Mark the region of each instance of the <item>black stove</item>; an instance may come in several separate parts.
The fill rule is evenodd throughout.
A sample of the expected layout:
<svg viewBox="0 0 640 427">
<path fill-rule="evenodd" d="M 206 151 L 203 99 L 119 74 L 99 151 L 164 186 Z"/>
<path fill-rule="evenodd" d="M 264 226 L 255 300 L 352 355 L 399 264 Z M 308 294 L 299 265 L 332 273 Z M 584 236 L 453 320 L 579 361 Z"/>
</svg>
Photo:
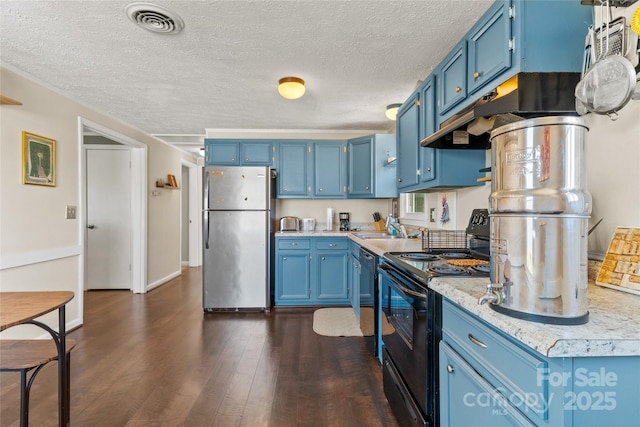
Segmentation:
<svg viewBox="0 0 640 427">
<path fill-rule="evenodd" d="M 490 265 L 481 263 L 468 266 L 457 266 L 446 261 L 451 260 L 478 259 L 482 261 L 488 261 L 490 257 L 489 248 L 490 228 L 488 211 L 484 209 L 475 209 L 472 213 L 466 231 L 468 244 L 468 248 L 433 250 L 425 250 L 421 252 L 390 252 L 384 254 L 383 262 L 417 279 L 425 285 L 431 278 L 443 276 L 472 277 L 489 277 L 490 271 Z"/>
<path fill-rule="evenodd" d="M 440 254 L 436 254 L 424 252 L 392 252 L 384 254 L 384 261 L 391 264 L 396 268 L 415 277 L 425 285 L 432 277 L 447 276 L 489 277 L 489 264 L 480 264 L 473 266 L 457 266 L 447 263 L 447 260 L 472 259 L 480 259 L 486 261 L 480 257 L 476 258 L 467 251 L 460 252 L 448 252 Z"/>
</svg>

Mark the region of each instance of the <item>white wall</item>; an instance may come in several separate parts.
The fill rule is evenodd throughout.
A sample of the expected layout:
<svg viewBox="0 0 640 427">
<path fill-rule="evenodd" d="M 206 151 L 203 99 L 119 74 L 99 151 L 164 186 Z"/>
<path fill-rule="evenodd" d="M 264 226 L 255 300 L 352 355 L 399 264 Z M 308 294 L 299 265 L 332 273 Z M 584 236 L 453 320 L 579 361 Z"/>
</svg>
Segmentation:
<svg viewBox="0 0 640 427">
<path fill-rule="evenodd" d="M 147 145 L 148 149 L 148 173 L 149 191 L 155 190 L 155 180 L 171 174 L 181 177 L 181 158 L 197 163 L 192 156 L 172 148 L 148 135 L 14 72 L 0 67 L 0 92 L 4 95 L 22 102 L 22 106 L 1 106 L 0 140 L 0 290 L 5 291 L 66 290 L 75 292 L 76 296 L 68 306 L 67 319 L 69 328 L 82 323 L 82 278 L 80 221 L 64 219 L 64 205 L 78 205 L 78 215 L 85 213 L 80 205 L 80 151 L 78 129 L 79 116 Z M 180 191 L 160 190 L 158 197 L 148 197 L 147 279 L 149 284 L 160 283 L 180 273 Z M 21 175 L 22 149 L 21 134 L 23 130 L 56 140 L 57 186 L 53 187 L 23 185 Z M 41 331 L 18 332 L 18 336 L 28 337 Z M 14 335 L 6 331 L 2 336 L 6 338 Z M 50 325 L 57 325 L 55 319 Z"/>
<path fill-rule="evenodd" d="M 295 216 L 301 218 L 316 218 L 316 230 L 325 230 L 326 222 L 326 212 L 327 208 L 333 208 L 335 213 L 333 226 L 334 230 L 339 230 L 338 212 L 349 212 L 352 228 L 375 229 L 372 214 L 377 211 L 384 219 L 390 212 L 390 199 L 367 199 L 357 200 L 335 199 L 322 200 L 288 199 L 278 199 L 276 205 L 276 214 L 277 218 L 285 216 Z"/>
</svg>

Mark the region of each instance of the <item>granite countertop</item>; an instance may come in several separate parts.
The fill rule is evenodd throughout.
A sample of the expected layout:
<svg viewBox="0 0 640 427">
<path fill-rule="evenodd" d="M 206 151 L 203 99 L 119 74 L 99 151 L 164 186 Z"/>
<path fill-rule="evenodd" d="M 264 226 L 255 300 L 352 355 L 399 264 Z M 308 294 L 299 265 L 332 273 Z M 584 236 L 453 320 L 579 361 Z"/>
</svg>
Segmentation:
<svg viewBox="0 0 640 427">
<path fill-rule="evenodd" d="M 587 324 L 566 326 L 546 324 L 517 319 L 494 311 L 487 305 L 479 305 L 478 300 L 485 292 L 489 280 L 485 278 L 434 278 L 428 286 L 505 333 L 545 356 L 554 357 L 636 356 L 640 356 L 640 296 L 605 288 L 590 282 L 587 293 L 589 312 L 589 320 Z"/>
</svg>

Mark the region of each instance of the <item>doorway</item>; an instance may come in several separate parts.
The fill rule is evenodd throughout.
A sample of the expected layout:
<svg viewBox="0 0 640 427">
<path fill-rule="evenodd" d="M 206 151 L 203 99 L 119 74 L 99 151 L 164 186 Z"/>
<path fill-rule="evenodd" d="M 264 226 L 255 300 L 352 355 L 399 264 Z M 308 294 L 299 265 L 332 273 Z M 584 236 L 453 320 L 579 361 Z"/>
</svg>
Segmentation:
<svg viewBox="0 0 640 427">
<path fill-rule="evenodd" d="M 123 284 L 125 274 L 130 280 L 127 288 L 135 293 L 143 293 L 147 292 L 146 273 L 147 264 L 146 257 L 146 249 L 147 235 L 146 231 L 147 189 L 146 167 L 147 151 L 146 145 L 81 117 L 79 117 L 79 129 L 82 165 L 81 170 L 81 185 L 80 222 L 83 253 L 83 275 L 84 289 L 115 288 L 102 282 L 97 282 L 94 273 L 101 275 L 107 274 L 105 264 L 96 268 L 96 249 L 94 245 L 104 243 L 104 235 L 102 240 L 93 238 L 101 225 L 90 222 L 97 213 L 88 206 L 98 199 L 99 195 L 88 193 L 96 191 L 122 191 L 122 185 L 128 185 L 128 193 L 124 198 L 130 203 L 124 208 L 128 213 L 115 214 L 120 225 L 102 225 L 102 229 L 113 227 L 107 240 L 112 239 L 120 246 L 114 253 L 122 251 L 124 255 L 114 255 L 118 264 L 108 274 L 113 274 L 115 279 L 110 281 L 119 289 L 126 288 Z M 107 168 L 102 171 L 88 170 L 96 159 L 87 160 L 95 155 L 102 162 L 111 161 L 122 165 L 128 160 L 130 164 L 128 179 L 124 179 L 124 184 L 122 176 L 113 177 L 114 184 L 120 185 L 120 190 L 109 188 L 107 182 L 102 190 L 89 185 L 89 178 L 96 172 L 104 178 L 116 172 Z M 128 175 L 120 169 L 119 175 Z M 123 264 L 129 271 L 123 271 Z M 131 238 L 126 240 L 126 234 Z M 101 209 L 98 202 L 97 209 Z"/>
<path fill-rule="evenodd" d="M 200 167 L 191 162 L 182 159 L 181 214 L 181 260 L 183 266 L 196 267 L 201 265 L 200 233 L 199 222 L 201 208 L 200 199 L 200 180 L 198 179 Z"/>
</svg>

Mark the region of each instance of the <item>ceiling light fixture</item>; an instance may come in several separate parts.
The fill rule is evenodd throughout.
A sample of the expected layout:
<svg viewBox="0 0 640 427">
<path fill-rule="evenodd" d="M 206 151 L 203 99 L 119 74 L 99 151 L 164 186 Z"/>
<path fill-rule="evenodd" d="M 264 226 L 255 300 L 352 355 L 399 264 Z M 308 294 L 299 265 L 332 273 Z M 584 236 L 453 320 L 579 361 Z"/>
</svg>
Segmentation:
<svg viewBox="0 0 640 427">
<path fill-rule="evenodd" d="M 154 32 L 168 34 L 178 34 L 184 27 L 184 21 L 175 13 L 167 9 L 150 3 L 137 2 L 129 4 L 125 8 L 125 12 L 130 20 L 142 28 Z"/>
<path fill-rule="evenodd" d="M 402 104 L 398 103 L 393 103 L 395 104 L 391 104 L 387 105 L 385 113 L 386 117 L 391 120 L 396 120 L 397 113 L 399 108 Z"/>
<path fill-rule="evenodd" d="M 278 91 L 281 96 L 287 99 L 297 99 L 303 96 L 305 92 L 304 80 L 298 77 L 284 77 L 279 80 Z"/>
</svg>

